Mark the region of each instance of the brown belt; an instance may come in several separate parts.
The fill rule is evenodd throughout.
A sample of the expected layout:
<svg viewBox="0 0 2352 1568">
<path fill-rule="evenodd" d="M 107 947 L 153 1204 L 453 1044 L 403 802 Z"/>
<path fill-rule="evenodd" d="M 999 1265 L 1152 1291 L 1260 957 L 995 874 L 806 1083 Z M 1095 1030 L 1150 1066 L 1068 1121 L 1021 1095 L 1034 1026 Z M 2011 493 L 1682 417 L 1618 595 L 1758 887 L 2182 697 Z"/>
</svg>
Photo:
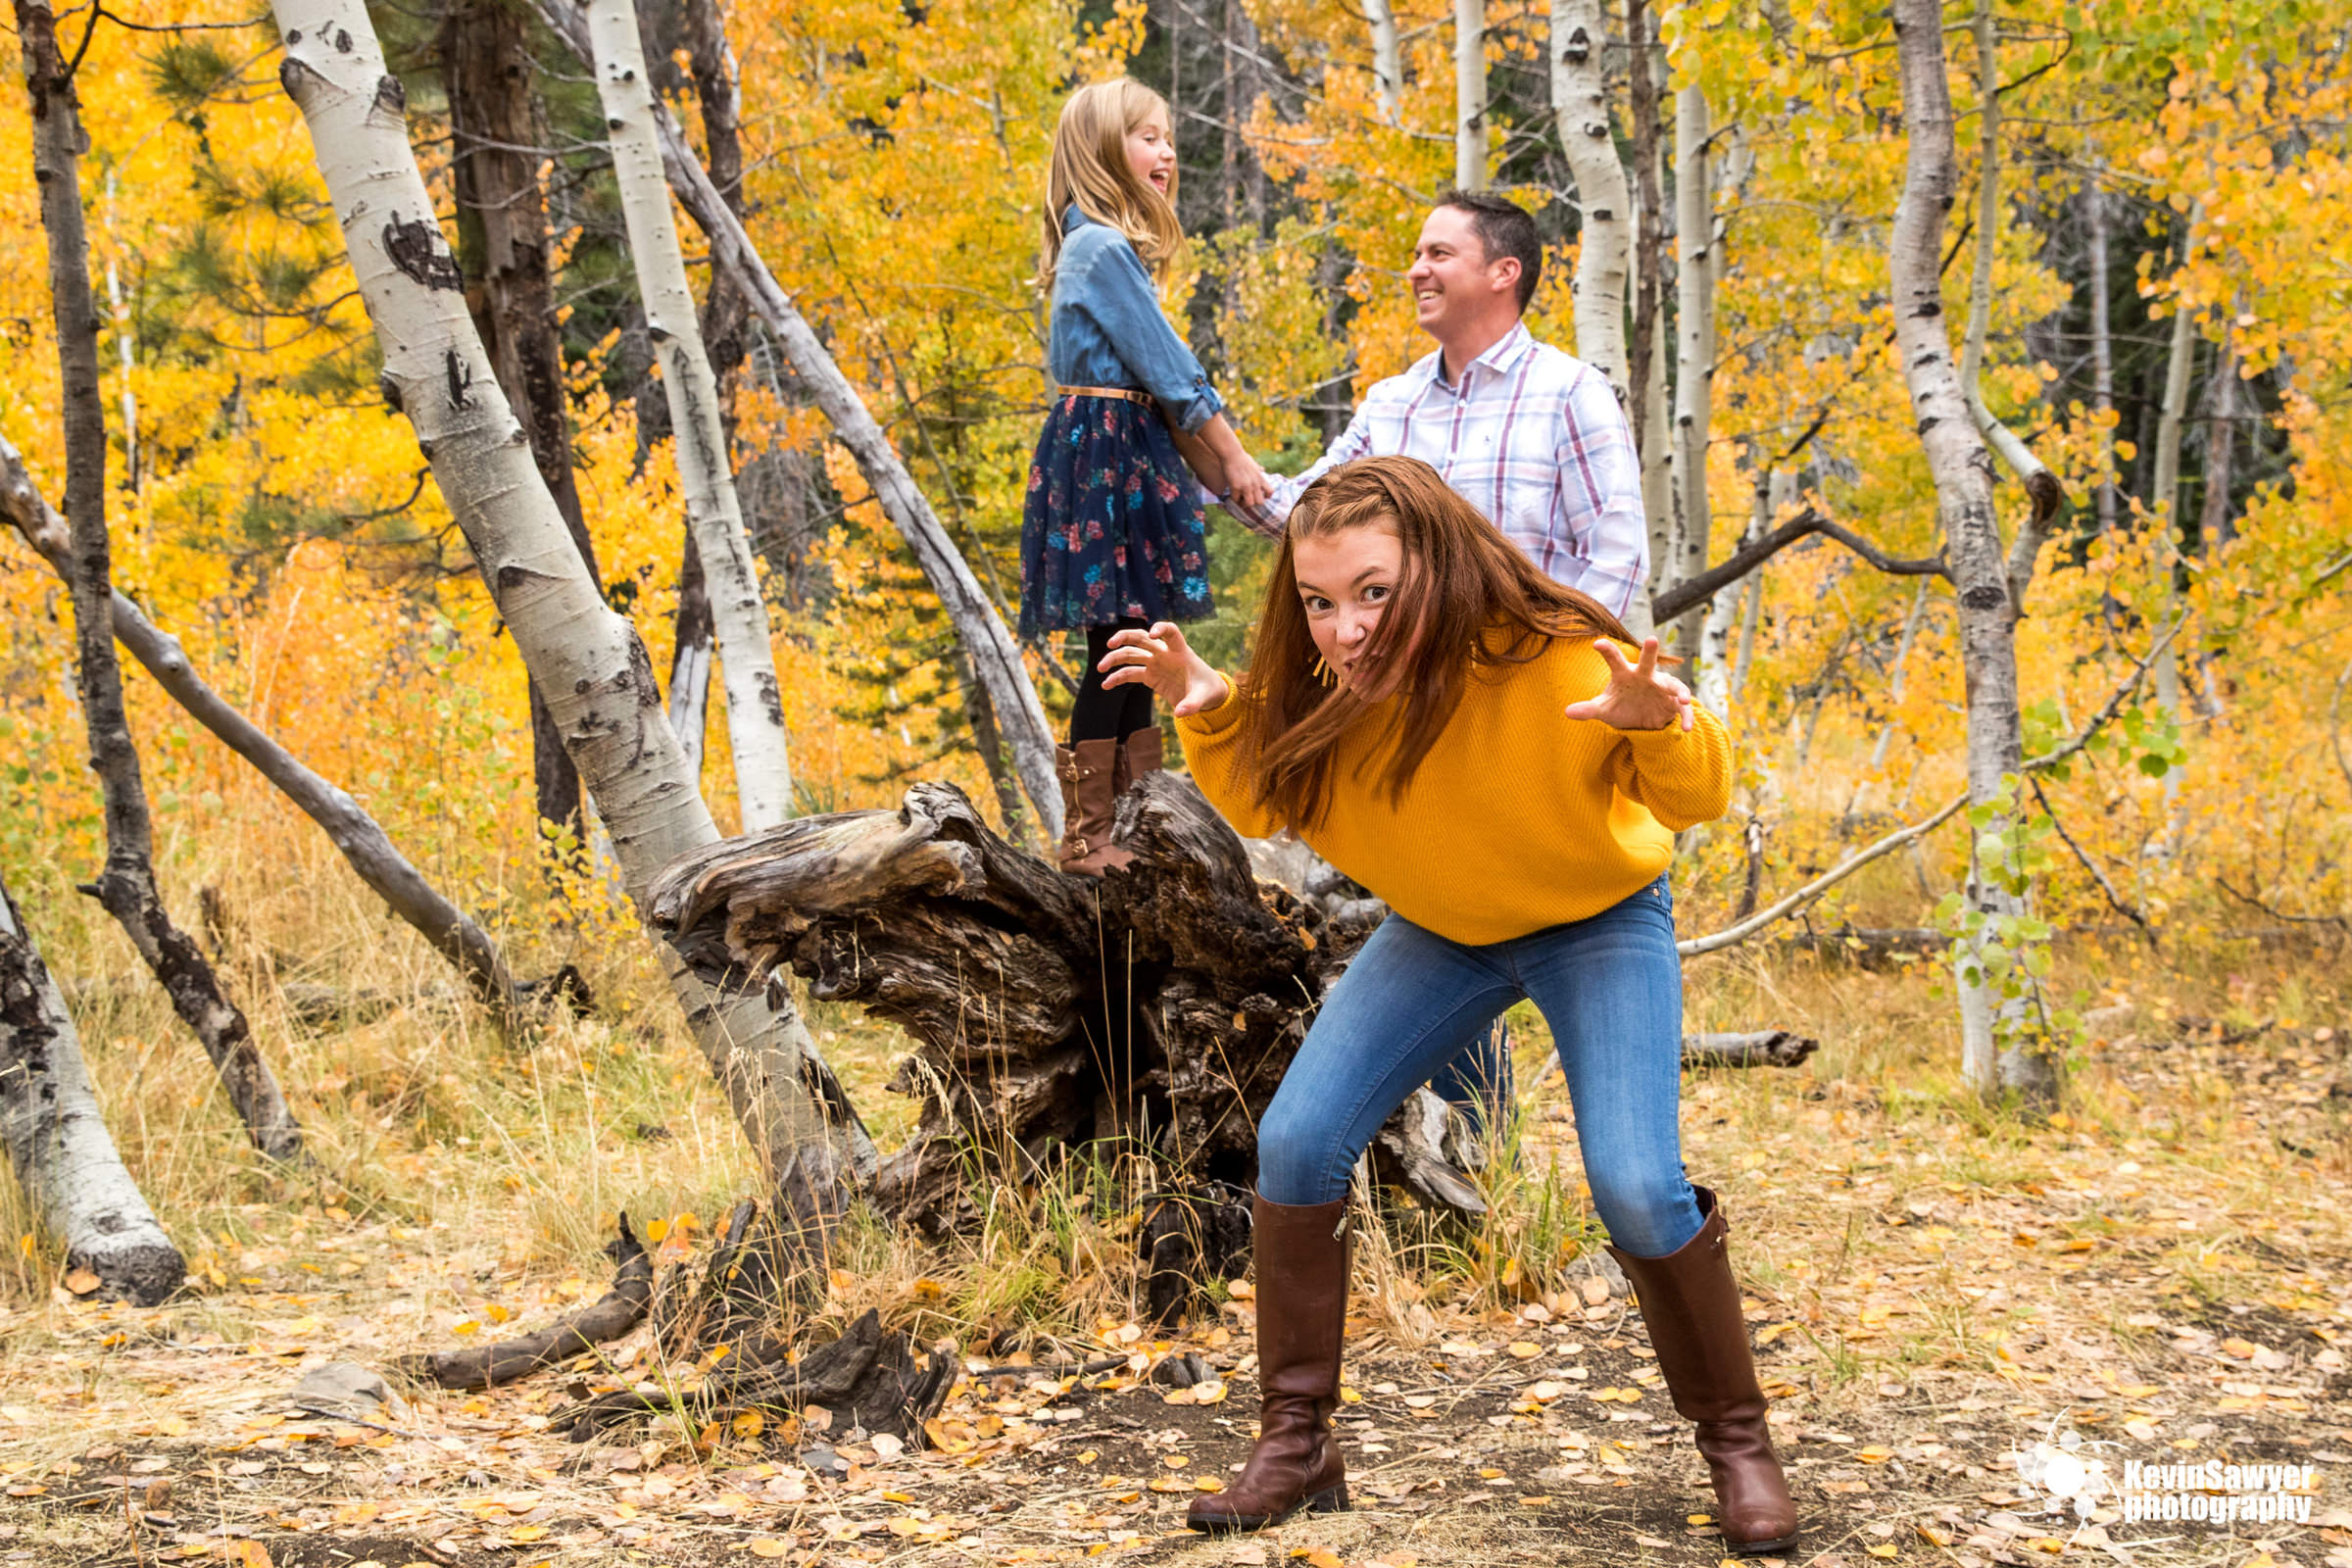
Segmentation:
<svg viewBox="0 0 2352 1568">
<path fill-rule="evenodd" d="M 1057 396 L 1087 396 L 1119 399 L 1152 406 L 1154 400 L 1148 394 L 1137 389 L 1091 386 L 1065 386 L 1057 387 Z"/>
</svg>

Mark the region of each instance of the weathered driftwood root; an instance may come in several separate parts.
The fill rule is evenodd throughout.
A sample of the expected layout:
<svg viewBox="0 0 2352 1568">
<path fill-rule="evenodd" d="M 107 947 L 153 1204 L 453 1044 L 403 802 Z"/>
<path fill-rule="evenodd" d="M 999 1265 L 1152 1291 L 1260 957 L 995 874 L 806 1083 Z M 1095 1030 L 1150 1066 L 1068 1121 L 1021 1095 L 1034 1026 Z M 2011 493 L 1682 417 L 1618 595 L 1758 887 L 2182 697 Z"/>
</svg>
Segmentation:
<svg viewBox="0 0 2352 1568">
<path fill-rule="evenodd" d="M 1804 1061 L 1818 1050 L 1819 1041 L 1785 1030 L 1770 1030 L 1746 1033 L 1713 1033 L 1685 1036 L 1681 1060 L 1685 1066 L 1747 1067 L 1760 1066 L 1791 1067 Z"/>
<path fill-rule="evenodd" d="M 904 1333 L 883 1330 L 876 1312 L 869 1309 L 839 1338 L 789 1363 L 780 1356 L 758 1364 L 728 1356 L 719 1371 L 692 1389 L 669 1391 L 645 1386 L 604 1394 L 556 1411 L 551 1425 L 579 1443 L 650 1414 L 681 1412 L 701 1423 L 749 1409 L 800 1417 L 813 1404 L 829 1412 L 829 1432 L 890 1433 L 919 1446 L 923 1423 L 939 1410 L 956 1376 L 956 1360 L 946 1348 L 935 1349 L 919 1362 Z"/>
<path fill-rule="evenodd" d="M 539 1332 L 476 1348 L 405 1358 L 397 1367 L 406 1375 L 450 1389 L 474 1390 L 514 1381 L 593 1349 L 597 1345 L 620 1338 L 645 1318 L 653 1295 L 653 1260 L 622 1213 L 618 1220 L 618 1238 L 605 1249 L 617 1264 L 613 1285 L 604 1297 Z"/>
<path fill-rule="evenodd" d="M 723 988 L 748 988 L 783 966 L 807 978 L 815 998 L 858 1003 L 905 1027 L 921 1044 L 892 1087 L 923 1098 L 918 1133 L 880 1169 L 873 1195 L 886 1209 L 938 1235 L 969 1219 L 974 1171 L 1028 1181 L 1053 1161 L 1054 1150 L 1109 1138 L 1152 1152 L 1165 1188 L 1195 1192 L 1215 1181 L 1247 1191 L 1255 1175 L 1255 1129 L 1322 997 L 1369 933 L 1379 910 L 1335 912 L 1255 877 L 1242 842 L 1185 777 L 1155 771 L 1121 800 L 1114 838 L 1137 858 L 1102 880 L 1067 876 L 996 837 L 952 785 L 916 784 L 898 809 L 810 817 L 684 856 L 658 879 L 648 909 L 702 977 Z M 1382 1131 L 1374 1158 L 1382 1174 L 1437 1207 L 1476 1209 L 1478 1193 L 1462 1172 L 1476 1148 L 1440 1101 L 1412 1104 Z"/>
</svg>

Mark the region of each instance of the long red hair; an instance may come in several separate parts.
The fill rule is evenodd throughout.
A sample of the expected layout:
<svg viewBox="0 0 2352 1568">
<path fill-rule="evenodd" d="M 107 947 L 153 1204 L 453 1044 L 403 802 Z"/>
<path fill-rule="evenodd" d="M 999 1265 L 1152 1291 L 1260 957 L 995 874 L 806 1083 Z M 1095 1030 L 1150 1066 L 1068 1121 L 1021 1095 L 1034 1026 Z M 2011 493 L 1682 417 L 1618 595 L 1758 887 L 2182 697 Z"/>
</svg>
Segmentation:
<svg viewBox="0 0 2352 1568">
<path fill-rule="evenodd" d="M 1382 781 L 1393 802 L 1400 798 L 1458 706 L 1472 671 L 1525 664 L 1540 656 L 1554 638 L 1600 635 L 1635 643 L 1625 625 L 1594 598 L 1548 578 L 1426 463 L 1410 457 L 1385 455 L 1343 464 L 1310 486 L 1291 511 L 1255 634 L 1251 664 L 1239 689 L 1247 707 L 1242 744 L 1246 775 L 1255 779 L 1258 802 L 1296 827 L 1312 827 L 1330 808 L 1337 746 L 1373 709 L 1344 681 L 1326 684 L 1298 590 L 1294 558 L 1298 540 L 1387 522 L 1400 538 L 1403 569 L 1360 662 L 1375 689 L 1393 661 L 1400 662 L 1401 707 L 1391 720 L 1395 739 Z"/>
</svg>

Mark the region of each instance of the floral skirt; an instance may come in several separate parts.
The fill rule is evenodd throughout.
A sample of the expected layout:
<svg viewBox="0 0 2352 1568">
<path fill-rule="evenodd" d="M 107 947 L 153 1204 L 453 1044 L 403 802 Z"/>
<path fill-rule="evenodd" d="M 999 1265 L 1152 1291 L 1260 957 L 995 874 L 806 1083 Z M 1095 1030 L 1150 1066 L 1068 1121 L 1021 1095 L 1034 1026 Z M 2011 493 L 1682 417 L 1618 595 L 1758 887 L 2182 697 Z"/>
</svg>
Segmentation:
<svg viewBox="0 0 2352 1568">
<path fill-rule="evenodd" d="M 1021 634 L 1110 624 L 1123 617 L 1178 621 L 1205 619 L 1214 612 L 1208 580 L 1204 518 L 1195 483 L 1154 407 L 1129 400 L 1072 393 L 1055 401 L 1038 442 L 1028 482 L 1022 528 Z"/>
</svg>

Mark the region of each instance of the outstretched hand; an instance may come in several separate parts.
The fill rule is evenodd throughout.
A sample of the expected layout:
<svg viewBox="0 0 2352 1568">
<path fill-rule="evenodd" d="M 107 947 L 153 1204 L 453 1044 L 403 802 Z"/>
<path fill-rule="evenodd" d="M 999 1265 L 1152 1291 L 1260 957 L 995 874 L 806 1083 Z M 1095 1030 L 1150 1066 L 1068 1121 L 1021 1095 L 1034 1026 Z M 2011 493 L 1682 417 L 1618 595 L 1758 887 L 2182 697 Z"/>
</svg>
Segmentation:
<svg viewBox="0 0 2352 1568">
<path fill-rule="evenodd" d="M 1109 642 L 1109 651 L 1098 666 L 1104 675 L 1105 688 L 1141 683 L 1171 704 L 1174 713 L 1181 717 L 1212 710 L 1226 701 L 1225 678 L 1191 649 L 1177 624 L 1162 620 L 1144 630 L 1130 628 L 1115 632 Z"/>
<path fill-rule="evenodd" d="M 1597 638 L 1593 645 L 1609 668 L 1609 685 L 1597 696 L 1568 705 L 1563 713 L 1570 719 L 1598 721 L 1622 731 L 1662 730 L 1678 722 L 1686 732 L 1693 727 L 1695 716 L 1694 701 L 1689 689 L 1678 679 L 1657 669 L 1658 640 L 1654 636 L 1643 640 L 1639 663 L 1630 662 L 1613 639 Z"/>
</svg>

